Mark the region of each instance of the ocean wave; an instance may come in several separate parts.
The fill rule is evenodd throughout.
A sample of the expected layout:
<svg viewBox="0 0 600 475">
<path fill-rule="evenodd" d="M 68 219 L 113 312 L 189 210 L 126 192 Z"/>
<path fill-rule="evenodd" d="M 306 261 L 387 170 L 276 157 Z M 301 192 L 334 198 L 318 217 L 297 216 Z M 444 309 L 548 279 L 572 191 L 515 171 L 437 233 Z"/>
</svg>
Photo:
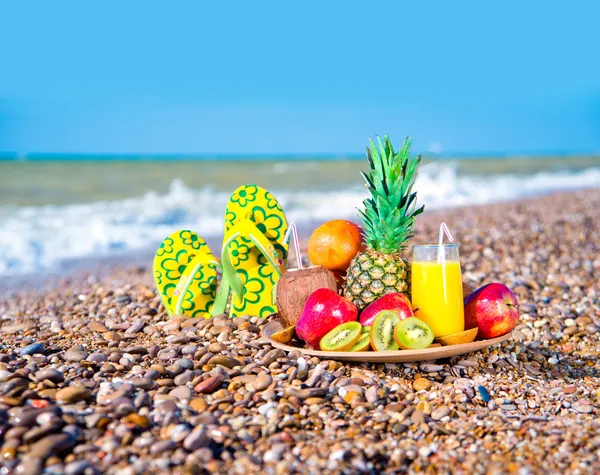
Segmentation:
<svg viewBox="0 0 600 475">
<path fill-rule="evenodd" d="M 53 269 L 68 260 L 84 258 L 96 258 L 155 248 L 165 236 L 177 229 L 190 228 L 207 237 L 219 238 L 223 231 L 223 214 L 229 194 L 212 188 L 192 189 L 186 186 L 182 180 L 174 180 L 166 194 L 151 192 L 139 197 L 121 200 L 57 206 L 24 207 L 0 206 L 0 275 L 42 273 Z M 430 163 L 422 167 L 416 185 L 419 203 L 430 209 L 489 203 L 560 190 L 600 187 L 600 167 L 590 168 L 578 172 L 542 173 L 527 175 L 481 175 L 459 174 L 454 163 Z M 316 190 L 271 190 L 283 206 L 289 219 L 299 224 L 336 218 L 356 219 L 356 209 L 367 195 L 366 189 L 358 184 L 328 191 Z"/>
</svg>

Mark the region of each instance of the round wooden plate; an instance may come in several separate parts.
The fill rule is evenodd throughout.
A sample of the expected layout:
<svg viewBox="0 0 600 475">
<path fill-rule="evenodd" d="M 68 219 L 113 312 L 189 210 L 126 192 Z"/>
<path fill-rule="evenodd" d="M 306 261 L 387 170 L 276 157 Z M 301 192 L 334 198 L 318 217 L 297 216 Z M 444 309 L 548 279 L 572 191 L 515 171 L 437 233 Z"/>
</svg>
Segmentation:
<svg viewBox="0 0 600 475">
<path fill-rule="evenodd" d="M 261 333 L 262 337 L 275 347 L 287 351 L 298 351 L 307 356 L 316 356 L 323 359 L 327 359 L 343 361 L 383 363 L 426 361 L 451 357 L 474 352 L 493 345 L 503 342 L 512 338 L 512 332 L 494 339 L 477 341 L 470 343 L 438 347 L 421 350 L 403 350 L 379 352 L 372 351 L 352 352 L 340 352 L 313 350 L 298 346 L 294 346 L 287 344 L 283 344 L 272 340 L 270 336 L 284 328 L 278 320 L 272 320 L 264 326 Z"/>
</svg>

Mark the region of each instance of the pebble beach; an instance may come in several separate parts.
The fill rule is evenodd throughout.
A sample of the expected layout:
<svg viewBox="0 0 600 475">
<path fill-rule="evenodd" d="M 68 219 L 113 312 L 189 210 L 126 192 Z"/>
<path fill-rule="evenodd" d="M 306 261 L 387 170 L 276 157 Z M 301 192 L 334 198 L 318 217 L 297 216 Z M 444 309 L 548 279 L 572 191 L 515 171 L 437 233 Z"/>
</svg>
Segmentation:
<svg viewBox="0 0 600 475">
<path fill-rule="evenodd" d="M 120 265 L 107 274 L 84 274 L 57 282 L 48 289 L 11 292 L 0 298 L 0 473 L 36 474 L 253 473 L 285 474 L 358 473 L 600 473 L 600 228 L 600 188 L 545 196 L 519 201 L 428 212 L 417 220 L 414 243 L 436 242 L 440 220 L 447 222 L 460 246 L 463 279 L 473 288 L 494 281 L 508 285 L 520 301 L 521 317 L 513 339 L 473 354 L 436 361 L 396 364 L 348 364 L 275 349 L 259 336 L 264 321 L 255 317 L 199 319 L 167 318 L 153 285 L 151 267 Z"/>
</svg>

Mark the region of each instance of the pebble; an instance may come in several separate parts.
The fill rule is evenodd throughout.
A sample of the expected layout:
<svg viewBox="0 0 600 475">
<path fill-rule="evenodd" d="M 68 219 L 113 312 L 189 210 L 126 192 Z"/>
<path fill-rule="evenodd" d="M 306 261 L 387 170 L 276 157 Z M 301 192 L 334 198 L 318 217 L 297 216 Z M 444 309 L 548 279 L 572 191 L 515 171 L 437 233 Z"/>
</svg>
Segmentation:
<svg viewBox="0 0 600 475">
<path fill-rule="evenodd" d="M 137 319 L 137 320 L 132 321 L 131 326 L 125 330 L 126 335 L 127 334 L 135 334 L 141 331 L 145 326 L 146 325 L 144 321 L 142 320 Z"/>
<path fill-rule="evenodd" d="M 210 442 L 211 441 L 204 428 L 205 427 L 196 427 L 185 439 L 183 442 L 183 447 L 188 451 L 192 452 L 201 448 L 209 446 Z"/>
<path fill-rule="evenodd" d="M 264 357 L 260 360 L 259 364 L 262 366 L 268 366 L 272 363 L 279 358 L 283 358 L 285 356 L 285 352 L 283 350 L 279 349 L 273 349 L 266 353 Z"/>
<path fill-rule="evenodd" d="M 416 391 L 420 391 L 429 389 L 431 386 L 431 381 L 425 378 L 416 378 L 413 383 L 413 387 Z"/>
<path fill-rule="evenodd" d="M 450 408 L 447 406 L 442 406 L 435 409 L 431 412 L 431 418 L 435 420 L 439 420 L 446 416 L 450 413 Z"/>
<path fill-rule="evenodd" d="M 241 366 L 243 364 L 236 359 L 228 356 L 222 355 L 216 355 L 209 359 L 208 364 L 211 365 L 221 365 L 231 369 L 237 366 Z"/>
<path fill-rule="evenodd" d="M 87 324 L 87 327 L 91 330 L 95 332 L 99 332 L 103 333 L 108 331 L 108 329 L 103 323 L 96 321 L 92 321 Z"/>
<path fill-rule="evenodd" d="M 593 406 L 586 400 L 579 400 L 572 405 L 572 408 L 577 412 L 581 414 L 591 414 L 594 410 Z"/>
<path fill-rule="evenodd" d="M 169 396 L 175 397 L 176 399 L 181 400 L 188 400 L 192 398 L 192 390 L 189 388 L 185 386 L 181 386 L 174 389 L 169 392 Z"/>
<path fill-rule="evenodd" d="M 85 460 L 79 460 L 68 463 L 65 467 L 65 475 L 79 475 L 83 474 L 87 469 L 91 467 L 90 461 Z"/>
<path fill-rule="evenodd" d="M 88 353 L 85 351 L 81 345 L 75 345 L 65 352 L 64 357 L 65 361 L 75 362 L 79 362 L 84 360 L 88 357 Z"/>
<path fill-rule="evenodd" d="M 176 443 L 170 440 L 162 440 L 164 441 L 155 442 L 150 448 L 150 453 L 154 455 L 158 454 L 162 454 L 169 451 L 173 450 L 177 447 Z"/>
<path fill-rule="evenodd" d="M 23 347 L 18 351 L 21 357 L 28 355 L 32 355 L 38 353 L 42 353 L 44 350 L 44 345 L 41 343 L 33 343 Z"/>
<path fill-rule="evenodd" d="M 91 394 L 90 390 L 82 386 L 76 385 L 63 388 L 56 392 L 55 398 L 59 401 L 65 403 L 72 403 L 88 399 Z"/>
<path fill-rule="evenodd" d="M 69 449 L 75 444 L 75 441 L 70 434 L 62 433 L 58 434 L 49 435 L 39 440 L 32 445 L 29 452 L 37 457 L 44 459 L 48 458 L 48 456 L 56 454 Z"/>
<path fill-rule="evenodd" d="M 14 473 L 21 475 L 37 475 L 42 473 L 43 467 L 43 461 L 41 457 L 37 456 L 31 456 L 29 457 L 25 457 L 16 467 Z"/>
<path fill-rule="evenodd" d="M 256 379 L 252 382 L 252 386 L 255 391 L 262 391 L 266 389 L 266 388 L 270 386 L 273 380 L 269 373 L 265 372 L 261 372 Z"/>
<path fill-rule="evenodd" d="M 48 380 L 54 383 L 60 383 L 64 381 L 64 374 L 56 369 L 48 367 L 35 373 L 36 380 L 41 381 Z"/>
<path fill-rule="evenodd" d="M 490 393 L 488 391 L 484 386 L 479 385 L 477 388 L 478 391 L 483 401 L 486 403 L 491 399 Z"/>
<path fill-rule="evenodd" d="M 225 380 L 225 376 L 219 374 L 210 377 L 203 381 L 197 384 L 194 388 L 195 391 L 199 393 L 212 393 L 216 391 Z"/>
</svg>

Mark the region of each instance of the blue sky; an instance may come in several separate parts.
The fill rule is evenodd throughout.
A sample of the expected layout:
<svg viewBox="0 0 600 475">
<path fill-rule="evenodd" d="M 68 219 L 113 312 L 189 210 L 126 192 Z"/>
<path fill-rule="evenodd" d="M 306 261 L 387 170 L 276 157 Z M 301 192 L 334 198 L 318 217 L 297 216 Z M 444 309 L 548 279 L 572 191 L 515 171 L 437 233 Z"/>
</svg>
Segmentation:
<svg viewBox="0 0 600 475">
<path fill-rule="evenodd" d="M 361 153 L 368 137 L 387 132 L 398 141 L 411 134 L 416 149 L 448 153 L 574 152 L 600 151 L 600 67 L 597 30 L 600 7 L 597 1 L 410 2 L 394 1 L 270 1 L 172 2 L 134 1 L 70 2 L 59 1 L 2 2 L 0 8 L 0 151 L 94 153 Z"/>
</svg>

